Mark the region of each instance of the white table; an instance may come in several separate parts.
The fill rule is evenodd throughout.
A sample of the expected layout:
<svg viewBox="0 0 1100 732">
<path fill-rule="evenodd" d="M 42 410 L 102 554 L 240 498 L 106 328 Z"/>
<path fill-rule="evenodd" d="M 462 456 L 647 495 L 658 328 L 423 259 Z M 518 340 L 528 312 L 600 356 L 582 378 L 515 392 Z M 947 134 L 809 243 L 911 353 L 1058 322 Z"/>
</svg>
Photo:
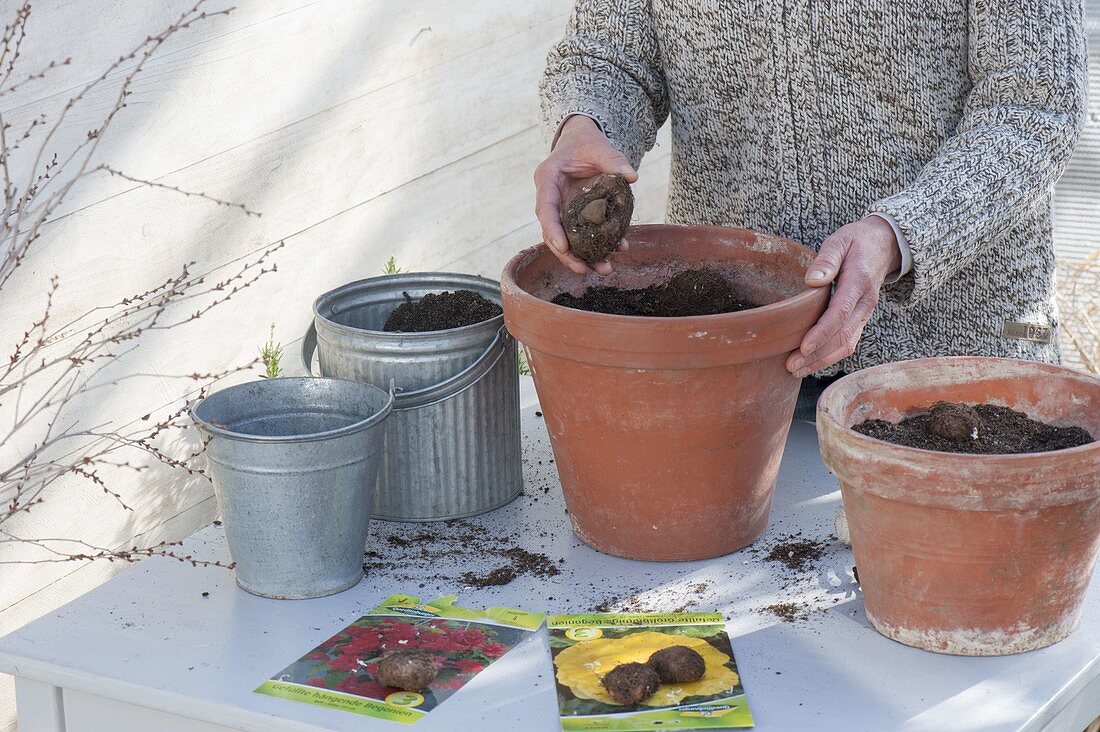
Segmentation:
<svg viewBox="0 0 1100 732">
<path fill-rule="evenodd" d="M 524 419 L 527 490 L 512 505 L 470 522 L 488 532 L 520 532 L 522 546 L 564 560 L 561 575 L 545 578 L 522 576 L 499 588 L 473 590 L 447 578 L 500 565 L 499 559 L 468 556 L 440 562 L 432 572 L 445 577 L 409 583 L 409 569 L 376 570 L 353 590 L 311 601 L 268 601 L 239 591 L 228 570 L 195 568 L 162 558 L 145 561 L 76 601 L 0 640 L 0 671 L 15 674 L 21 732 L 211 732 L 227 730 L 398 730 L 399 725 L 251 693 L 256 686 L 393 592 L 417 593 L 426 598 L 454 592 L 469 606 L 496 604 L 560 612 L 590 611 L 608 596 L 637 594 L 633 605 L 665 611 L 680 607 L 723 611 L 759 732 L 928 730 L 1081 732 L 1100 712 L 1100 582 L 1093 581 L 1079 629 L 1067 641 L 1045 650 L 1002 658 L 949 657 L 915 650 L 883 638 L 869 626 L 851 576 L 852 554 L 834 541 L 814 571 L 794 575 L 750 550 L 715 560 L 678 564 L 641 563 L 609 557 L 581 545 L 570 531 L 529 379 L 524 380 Z M 422 732 L 491 731 L 554 732 L 559 729 L 552 671 L 544 630 L 514 650 L 412 728 Z M 826 539 L 840 500 L 837 484 L 820 462 L 813 427 L 796 423 L 788 441 L 768 534 L 757 543 L 765 547 L 789 531 Z M 391 546 L 386 537 L 416 535 L 424 525 L 374 523 L 372 534 L 379 550 L 398 564 L 406 549 Z M 214 525 L 189 539 L 184 550 L 209 558 L 227 558 L 222 530 Z M 802 622 L 784 622 L 760 608 L 792 598 L 821 609 Z"/>
</svg>

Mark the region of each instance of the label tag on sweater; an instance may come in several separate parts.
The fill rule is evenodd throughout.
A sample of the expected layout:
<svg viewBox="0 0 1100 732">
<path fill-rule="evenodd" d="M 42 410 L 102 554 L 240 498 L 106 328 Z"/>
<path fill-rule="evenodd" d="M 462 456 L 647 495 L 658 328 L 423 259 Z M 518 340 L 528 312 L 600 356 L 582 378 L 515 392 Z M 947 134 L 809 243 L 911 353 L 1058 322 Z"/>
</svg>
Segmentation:
<svg viewBox="0 0 1100 732">
<path fill-rule="evenodd" d="M 1049 326 L 1031 323 L 1006 321 L 1003 327 L 1003 338 L 1010 340 L 1023 340 L 1046 344 L 1051 343 L 1053 338 L 1053 329 Z"/>
</svg>

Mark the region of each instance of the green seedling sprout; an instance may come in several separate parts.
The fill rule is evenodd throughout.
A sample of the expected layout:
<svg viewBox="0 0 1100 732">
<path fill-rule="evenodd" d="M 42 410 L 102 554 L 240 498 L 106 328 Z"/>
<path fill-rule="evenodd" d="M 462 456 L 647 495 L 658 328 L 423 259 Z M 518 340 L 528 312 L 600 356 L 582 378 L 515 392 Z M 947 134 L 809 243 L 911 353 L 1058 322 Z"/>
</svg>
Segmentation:
<svg viewBox="0 0 1100 732">
<path fill-rule="evenodd" d="M 523 345 L 518 345 L 518 367 L 520 375 L 525 376 L 531 376 L 531 371 Z"/>
<path fill-rule="evenodd" d="M 265 372 L 261 377 L 269 379 L 278 378 L 281 374 L 280 362 L 283 351 L 281 343 L 276 343 L 274 339 L 274 330 L 275 326 L 273 322 L 270 328 L 269 337 L 267 341 L 260 350 L 260 359 L 265 368 Z"/>
</svg>

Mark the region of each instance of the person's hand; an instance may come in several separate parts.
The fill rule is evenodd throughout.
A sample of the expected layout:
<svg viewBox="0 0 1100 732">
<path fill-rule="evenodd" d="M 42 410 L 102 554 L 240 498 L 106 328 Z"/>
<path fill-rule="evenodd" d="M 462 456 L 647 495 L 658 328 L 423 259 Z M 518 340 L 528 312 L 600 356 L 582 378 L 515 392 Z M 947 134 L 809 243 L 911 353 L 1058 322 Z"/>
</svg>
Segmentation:
<svg viewBox="0 0 1100 732">
<path fill-rule="evenodd" d="M 596 177 L 605 173 L 622 175 L 628 183 L 634 183 L 638 176 L 623 154 L 613 147 L 607 138 L 591 118 L 575 114 L 563 124 L 558 140 L 552 152 L 535 170 L 536 200 L 535 212 L 542 229 L 543 240 L 562 263 L 578 274 L 585 274 L 590 266 L 570 252 L 567 238 L 561 224 L 561 210 L 584 187 L 592 185 Z M 611 265 L 605 260 L 595 264 L 590 268 L 603 275 L 611 274 Z M 624 240 L 619 249 L 627 248 Z"/>
<path fill-rule="evenodd" d="M 881 217 L 871 216 L 841 228 L 824 241 L 805 278 L 806 284 L 812 287 L 828 287 L 835 279 L 837 286 L 827 309 L 815 326 L 808 331 L 799 348 L 788 357 L 786 367 L 795 376 L 800 378 L 825 368 L 854 353 L 858 341 L 878 302 L 880 290 L 887 276 L 901 266 L 901 255 L 893 227 Z"/>
</svg>

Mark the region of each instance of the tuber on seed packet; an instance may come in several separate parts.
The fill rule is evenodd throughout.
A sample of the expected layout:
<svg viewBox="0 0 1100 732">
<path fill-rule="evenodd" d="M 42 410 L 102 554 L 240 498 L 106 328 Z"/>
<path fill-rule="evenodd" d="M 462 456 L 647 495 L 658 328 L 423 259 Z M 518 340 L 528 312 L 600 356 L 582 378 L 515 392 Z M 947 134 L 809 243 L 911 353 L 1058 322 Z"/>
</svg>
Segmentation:
<svg viewBox="0 0 1100 732">
<path fill-rule="evenodd" d="M 255 692 L 411 725 L 430 712 L 506 652 L 538 630 L 545 615 L 501 607 L 473 610 L 455 605 L 456 596 L 445 596 L 426 603 L 414 596 L 394 595 L 261 685 Z M 430 660 L 429 671 L 434 666 L 435 676 L 424 689 L 410 690 L 386 686 L 379 680 L 379 664 L 385 655 L 399 651 L 417 651 L 414 666 Z"/>
<path fill-rule="evenodd" d="M 734 729 L 754 726 L 722 615 L 715 613 L 667 613 L 663 614 L 585 614 L 548 616 L 547 623 L 551 655 L 555 674 L 562 730 L 601 730 Z M 677 645 L 691 650 L 671 652 L 688 661 L 672 671 L 651 658 L 654 653 Z M 669 675 L 678 673 L 696 681 L 669 681 Z M 636 664 L 609 678 L 611 671 L 626 664 Z M 641 699 L 635 703 L 623 702 L 623 695 Z M 657 657 L 667 659 L 669 652 Z"/>
</svg>

